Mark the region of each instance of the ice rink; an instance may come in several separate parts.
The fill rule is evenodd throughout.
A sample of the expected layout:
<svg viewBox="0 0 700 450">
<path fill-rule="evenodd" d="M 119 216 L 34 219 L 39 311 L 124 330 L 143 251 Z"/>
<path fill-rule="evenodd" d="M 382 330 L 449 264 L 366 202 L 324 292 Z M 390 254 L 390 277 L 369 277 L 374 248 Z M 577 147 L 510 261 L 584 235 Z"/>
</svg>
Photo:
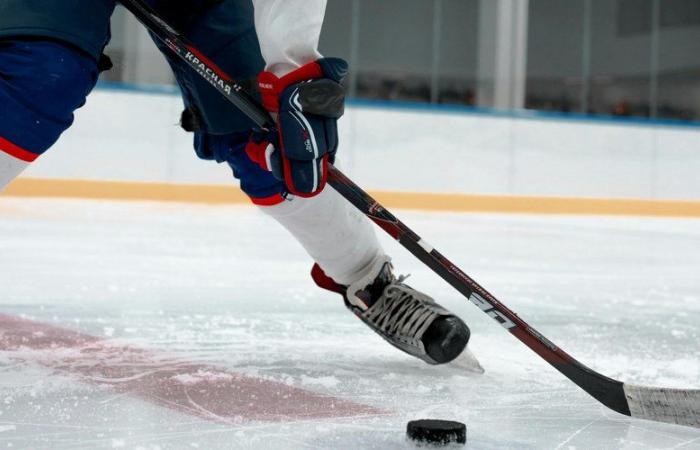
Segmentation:
<svg viewBox="0 0 700 450">
<path fill-rule="evenodd" d="M 381 236 L 400 273 L 411 274 L 408 283 L 427 292 L 468 321 L 473 333 L 470 346 L 487 372 L 475 375 L 459 367 L 430 367 L 389 347 L 346 310 L 339 297 L 316 288 L 309 277 L 310 260 L 283 229 L 251 207 L 73 200 L 0 198 L 0 448 L 55 449 L 133 448 L 152 449 L 230 448 L 318 449 L 413 448 L 404 438 L 406 421 L 419 418 L 455 419 L 468 424 L 468 448 L 567 449 L 700 449 L 700 430 L 630 419 L 607 410 L 531 352 L 395 243 Z M 639 384 L 700 388 L 700 225 L 699 220 L 429 213 L 396 210 L 397 215 L 537 329 L 582 362 L 611 377 Z"/>
</svg>

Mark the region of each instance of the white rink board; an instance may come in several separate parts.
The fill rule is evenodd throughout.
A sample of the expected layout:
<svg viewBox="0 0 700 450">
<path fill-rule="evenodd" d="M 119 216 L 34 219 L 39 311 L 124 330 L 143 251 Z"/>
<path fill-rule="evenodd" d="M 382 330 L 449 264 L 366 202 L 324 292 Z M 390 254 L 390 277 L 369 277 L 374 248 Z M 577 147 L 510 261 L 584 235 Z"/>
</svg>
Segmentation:
<svg viewBox="0 0 700 450">
<path fill-rule="evenodd" d="M 341 123 L 341 166 L 364 188 L 374 190 L 450 193 L 616 198 L 700 200 L 700 129 L 657 125 L 649 126 L 604 122 L 514 118 L 468 113 L 453 113 L 354 106 L 350 108 Z M 227 167 L 199 161 L 191 148 L 191 137 L 176 126 L 182 106 L 176 95 L 98 90 L 90 96 L 87 106 L 78 112 L 76 123 L 51 151 L 26 172 L 27 176 L 37 177 L 206 184 L 228 184 L 231 178 Z"/>
</svg>

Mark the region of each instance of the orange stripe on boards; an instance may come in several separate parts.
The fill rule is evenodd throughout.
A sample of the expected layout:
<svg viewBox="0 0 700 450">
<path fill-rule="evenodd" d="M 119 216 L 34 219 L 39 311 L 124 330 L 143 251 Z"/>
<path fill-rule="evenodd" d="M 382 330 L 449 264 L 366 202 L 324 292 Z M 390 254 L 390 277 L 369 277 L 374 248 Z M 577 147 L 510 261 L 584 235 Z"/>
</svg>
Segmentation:
<svg viewBox="0 0 700 450">
<path fill-rule="evenodd" d="M 371 191 L 369 192 L 388 208 L 401 208 L 436 211 L 517 213 L 536 214 L 614 215 L 658 216 L 663 217 L 700 217 L 700 201 L 613 199 L 507 196 L 505 196 Z M 19 178 L 9 185 L 2 195 L 40 197 L 68 197 L 95 199 L 169 201 L 218 204 L 251 204 L 251 200 L 236 185 L 192 185 L 157 183 Z"/>
<path fill-rule="evenodd" d="M 600 215 L 686 217 L 700 217 L 700 201 L 659 200 L 583 198 L 473 195 L 394 192 L 377 192 L 373 193 L 379 201 L 389 207 L 439 211 L 541 214 Z"/>
<path fill-rule="evenodd" d="M 250 203 L 250 198 L 234 185 L 197 185 L 133 182 L 96 181 L 82 180 L 49 179 L 19 178 L 12 182 L 4 191 L 2 195 L 29 197 L 61 197 L 95 199 L 123 200 L 168 201 L 221 204 L 236 203 Z"/>
</svg>

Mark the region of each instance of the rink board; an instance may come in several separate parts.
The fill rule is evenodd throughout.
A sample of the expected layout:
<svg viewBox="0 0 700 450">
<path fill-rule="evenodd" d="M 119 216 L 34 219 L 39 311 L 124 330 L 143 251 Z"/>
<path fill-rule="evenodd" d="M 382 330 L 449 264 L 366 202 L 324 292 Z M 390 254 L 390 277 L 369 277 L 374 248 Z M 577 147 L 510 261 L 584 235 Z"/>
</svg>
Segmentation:
<svg viewBox="0 0 700 450">
<path fill-rule="evenodd" d="M 526 113 L 501 114 L 466 110 L 419 108 L 393 108 L 386 105 L 363 104 L 351 105 L 340 124 L 341 144 L 338 165 L 366 190 L 391 195 L 398 203 L 416 208 L 467 210 L 485 210 L 479 199 L 484 196 L 500 211 L 535 211 L 535 206 L 522 207 L 526 203 L 545 204 L 541 209 L 565 212 L 569 209 L 604 213 L 612 209 L 635 210 L 632 201 L 665 202 L 645 210 L 676 209 L 678 215 L 686 215 L 689 208 L 696 212 L 700 201 L 700 151 L 700 127 L 636 121 L 571 120 Z M 191 147 L 192 137 L 177 126 L 182 106 L 178 95 L 110 89 L 93 92 L 85 107 L 78 111 L 75 124 L 49 152 L 35 163 L 25 174 L 27 178 L 149 183 L 157 185 L 202 185 L 202 197 L 216 200 L 224 195 L 240 200 L 232 190 L 223 195 L 212 191 L 211 186 L 232 186 L 230 168 L 197 159 Z M 16 186 L 15 192 L 37 189 L 36 183 L 32 186 Z M 54 192 L 66 186 L 54 185 L 43 192 Z M 567 209 L 570 198 L 578 205 Z M 194 197 L 179 190 L 179 197 Z M 679 201 L 694 202 L 678 206 Z"/>
</svg>

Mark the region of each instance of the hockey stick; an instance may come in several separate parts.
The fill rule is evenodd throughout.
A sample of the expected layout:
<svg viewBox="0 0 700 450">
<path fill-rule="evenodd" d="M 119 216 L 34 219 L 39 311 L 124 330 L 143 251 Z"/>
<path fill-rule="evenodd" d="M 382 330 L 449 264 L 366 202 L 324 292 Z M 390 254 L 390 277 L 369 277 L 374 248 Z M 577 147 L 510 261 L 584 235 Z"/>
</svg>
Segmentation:
<svg viewBox="0 0 700 450">
<path fill-rule="evenodd" d="M 402 244 L 409 251 L 478 307 L 546 361 L 598 401 L 616 412 L 637 418 L 696 427 L 700 427 L 700 390 L 672 389 L 630 385 L 607 377 L 590 369 L 576 360 L 539 333 L 400 221 L 335 167 L 330 166 L 328 180 L 330 185 L 374 222 Z M 157 37 L 259 126 L 271 130 L 275 125 L 271 117 L 248 93 L 198 50 L 183 36 L 162 20 L 156 12 L 142 0 L 120 0 L 123 5 Z"/>
</svg>

